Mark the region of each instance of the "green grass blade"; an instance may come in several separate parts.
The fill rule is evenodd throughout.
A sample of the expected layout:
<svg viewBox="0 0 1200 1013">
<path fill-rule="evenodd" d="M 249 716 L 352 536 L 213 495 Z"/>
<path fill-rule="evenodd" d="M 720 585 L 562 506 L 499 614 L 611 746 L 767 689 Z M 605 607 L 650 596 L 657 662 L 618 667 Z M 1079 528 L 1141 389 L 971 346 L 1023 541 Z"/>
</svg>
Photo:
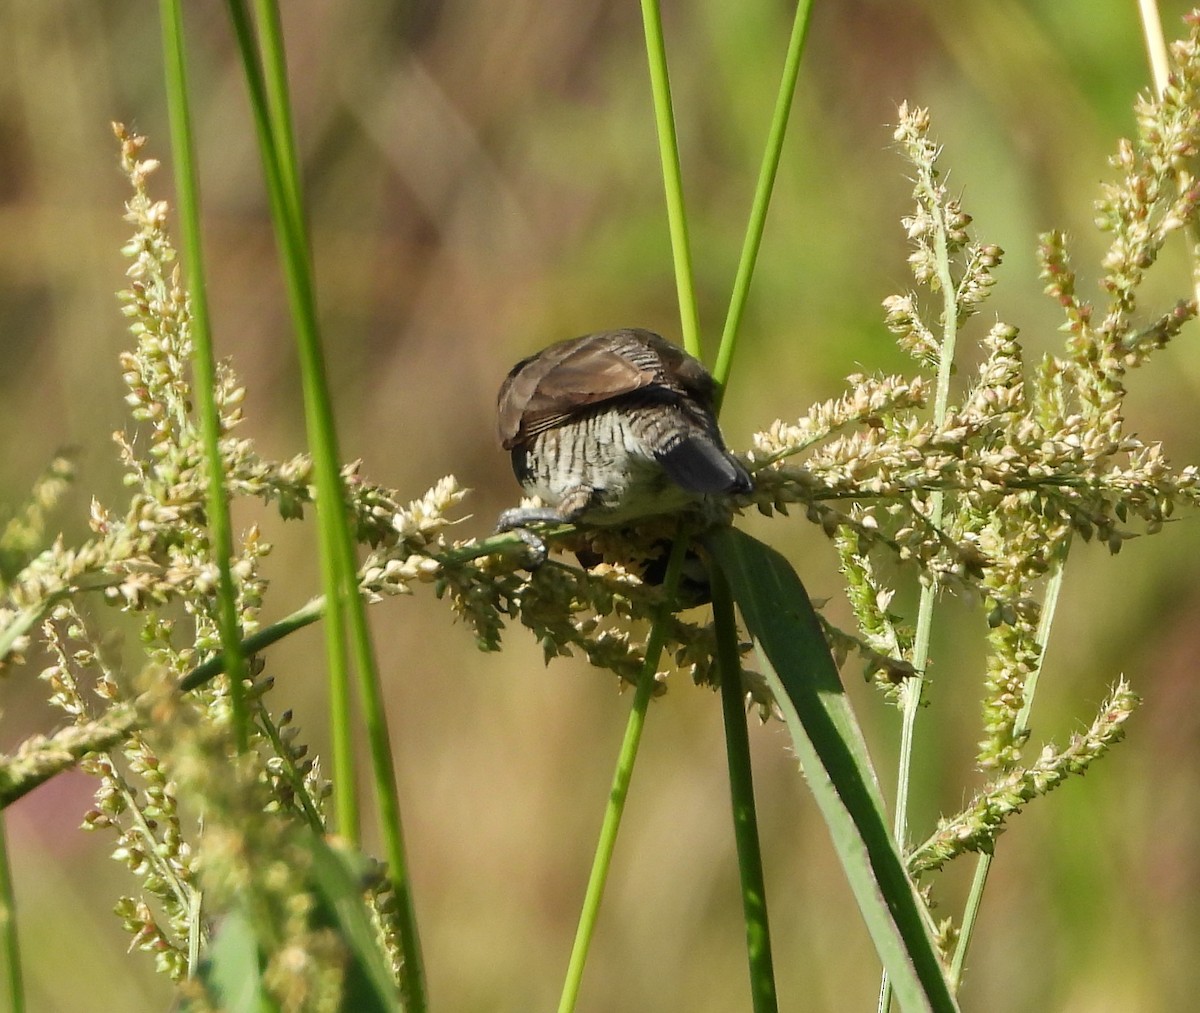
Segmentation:
<svg viewBox="0 0 1200 1013">
<path fill-rule="evenodd" d="M 727 583 L 719 575 L 714 575 L 714 619 L 717 631 L 722 677 L 721 692 L 735 837 L 737 843 L 753 1007 L 756 1012 L 774 1010 L 777 1006 L 764 881 L 757 828 L 745 711 L 742 697 L 736 627 Z M 793 99 L 811 11 L 811 0 L 799 0 L 784 64 L 784 69 L 720 344 L 713 373 L 716 381 L 715 412 L 719 415 L 731 369 L 732 358 L 759 251 Z"/>
<path fill-rule="evenodd" d="M 607 879 L 645 722 L 646 713 L 653 694 L 656 673 L 666 637 L 665 617 L 678 585 L 688 540 L 679 532 L 674 541 L 663 583 L 664 595 L 661 617 L 653 623 L 647 643 L 645 658 L 619 753 L 613 781 L 586 890 L 557 1013 L 571 1013 L 575 1008 L 604 889 Z"/>
<path fill-rule="evenodd" d="M 68 596 L 69 592 L 64 590 L 49 595 L 42 601 L 19 611 L 11 619 L 8 625 L 0 630 L 0 663 L 4 660 L 13 649 L 19 639 L 25 635 L 45 617 L 54 605 Z"/>
<path fill-rule="evenodd" d="M 276 1013 L 278 1007 L 267 994 L 262 983 L 261 954 L 253 924 L 245 911 L 236 909 L 229 912 L 222 920 L 220 928 L 199 967 L 198 974 L 206 989 L 219 1008 L 227 1013 Z M 184 1004 L 184 1011 L 194 1007 L 190 1004 Z"/>
<path fill-rule="evenodd" d="M 681 335 L 684 348 L 695 357 L 702 358 L 699 323 L 678 147 L 660 10 L 657 0 L 642 0 L 642 12 L 657 134 L 659 145 L 681 323 Z"/>
<path fill-rule="evenodd" d="M 738 334 L 760 247 L 770 201 L 781 155 L 808 29 L 812 0 L 800 0 L 797 6 L 780 86 L 754 196 L 749 220 L 713 373 L 717 386 L 716 406 L 718 413 L 730 372 Z"/>
<path fill-rule="evenodd" d="M 400 1013 L 402 1007 L 397 997 L 396 986 L 378 945 L 376 931 L 359 882 L 361 875 L 354 869 L 351 857 L 335 851 L 318 836 L 307 833 L 304 840 L 312 855 L 311 874 L 319 904 L 316 914 L 318 920 L 336 929 L 338 937 L 347 947 L 351 958 L 344 971 L 341 1009 L 349 1013 Z"/>
<path fill-rule="evenodd" d="M 270 111 L 268 94 L 252 22 L 244 0 L 226 0 L 243 67 L 263 165 L 267 193 L 276 230 L 291 314 L 296 328 L 304 388 L 305 417 L 315 469 L 322 581 L 328 601 L 337 605 L 327 610 L 325 629 L 332 748 L 331 771 L 337 830 L 354 844 L 361 840 L 353 739 L 349 724 L 349 672 L 341 554 L 337 549 L 337 516 L 341 511 L 341 485 L 331 413 L 322 413 L 321 403 L 329 404 L 327 390 L 323 399 L 315 387 L 323 385 L 324 373 L 320 353 L 308 248 L 298 197 L 287 183 Z"/>
<path fill-rule="evenodd" d="M 741 885 L 753 1010 L 757 1013 L 774 1013 L 778 1006 L 769 928 L 765 886 L 755 804 L 744 693 L 742 687 L 740 657 L 734 605 L 729 586 L 721 570 L 715 569 L 712 575 L 713 611 L 716 630 L 723 721 L 726 740 L 733 822 Z"/>
<path fill-rule="evenodd" d="M 834 663 L 803 585 L 785 557 L 742 532 L 727 527 L 710 533 L 704 540 L 727 578 L 755 646 L 758 661 L 775 694 L 796 751 L 832 837 L 834 845 L 880 957 L 904 1010 L 956 1010 L 924 912 L 889 831 L 882 799 L 860 729 L 848 703 Z"/>
<path fill-rule="evenodd" d="M 284 160 L 295 160 L 290 144 L 291 128 L 274 121 L 291 114 L 284 104 L 288 88 L 282 79 L 266 87 L 243 0 L 229 0 L 245 67 L 296 332 L 308 430 L 317 482 L 318 512 L 322 526 L 321 542 L 327 598 L 345 608 L 359 688 L 381 833 L 399 907 L 400 934 L 405 960 L 405 996 L 416 1013 L 426 1009 L 424 974 L 402 829 L 396 779 L 378 669 L 362 599 L 357 592 L 355 547 L 346 508 L 332 404 L 317 321 L 316 304 L 296 166 L 283 167 Z M 286 72 L 277 11 L 263 18 L 260 27 L 268 72 L 283 77 Z M 345 701 L 347 684 L 338 672 L 345 656 L 330 644 L 331 702 Z M 334 738 L 347 749 L 341 765 L 344 769 L 351 759 L 348 712 L 340 729 L 335 725 Z M 345 805 L 353 793 L 352 780 L 342 773 L 336 783 Z M 357 834 L 357 823 L 342 830 L 353 839 Z M 330 619 L 342 609 L 330 608 Z"/>
<path fill-rule="evenodd" d="M 217 621 L 226 664 L 234 730 L 238 749 L 243 752 L 248 748 L 249 720 L 245 697 L 246 663 L 241 651 L 237 599 L 231 570 L 232 530 L 220 445 L 220 420 L 215 398 L 217 380 L 208 309 L 202 252 L 198 181 L 188 96 L 181 0 L 161 0 L 161 10 L 166 87 L 187 289 L 189 293 L 194 396 L 208 471 L 207 510 L 212 552 L 218 569 L 217 597 Z"/>
<path fill-rule="evenodd" d="M 270 124 L 279 158 L 279 167 L 283 192 L 301 235 L 306 231 L 303 209 L 302 189 L 299 176 L 299 163 L 291 114 L 290 90 L 288 84 L 281 23 L 277 4 L 272 0 L 255 0 L 255 10 L 258 23 L 261 27 L 260 39 L 264 70 L 263 79 Z"/>
<path fill-rule="evenodd" d="M 4 968 L 4 994 L 8 1000 L 8 1008 L 14 1013 L 23 1013 L 26 1008 L 23 975 L 15 906 L 15 899 L 7 846 L 7 832 L 2 814 L 0 814 L 0 952 Z"/>
</svg>

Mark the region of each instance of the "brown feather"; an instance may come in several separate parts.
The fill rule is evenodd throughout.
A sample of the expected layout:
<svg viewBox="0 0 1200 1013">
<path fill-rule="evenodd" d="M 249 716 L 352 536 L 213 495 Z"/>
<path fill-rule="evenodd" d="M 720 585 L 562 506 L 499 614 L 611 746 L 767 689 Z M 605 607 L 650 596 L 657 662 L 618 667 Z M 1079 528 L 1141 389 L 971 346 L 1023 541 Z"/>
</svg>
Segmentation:
<svg viewBox="0 0 1200 1013">
<path fill-rule="evenodd" d="M 503 449 L 512 449 L 542 432 L 563 424 L 607 402 L 643 391 L 654 395 L 654 400 L 677 400 L 678 395 L 694 398 L 706 411 L 712 407 L 713 381 L 702 365 L 676 345 L 651 332 L 637 328 L 596 333 L 558 343 L 518 363 L 507 376 L 498 394 L 498 433 Z"/>
</svg>

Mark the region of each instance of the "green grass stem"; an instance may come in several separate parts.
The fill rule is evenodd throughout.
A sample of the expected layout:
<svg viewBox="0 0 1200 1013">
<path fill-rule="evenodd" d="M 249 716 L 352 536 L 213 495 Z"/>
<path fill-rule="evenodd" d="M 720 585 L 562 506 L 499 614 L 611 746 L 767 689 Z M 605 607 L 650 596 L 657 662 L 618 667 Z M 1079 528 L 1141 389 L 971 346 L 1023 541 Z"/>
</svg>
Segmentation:
<svg viewBox="0 0 1200 1013">
<path fill-rule="evenodd" d="M 912 659 L 914 674 L 906 680 L 900 691 L 902 713 L 901 740 L 897 766 L 897 791 L 893 826 L 896 842 L 902 851 L 907 847 L 909 802 L 917 717 L 920 711 L 932 634 L 934 605 L 938 594 L 937 581 L 931 578 L 922 585 L 919 600 Z M 958 328 L 957 286 L 953 280 L 947 234 L 948 229 L 932 178 L 925 169 L 918 185 L 924 190 L 928 207 L 935 210 L 934 249 L 939 288 L 943 299 L 941 319 L 942 337 L 939 353 L 933 416 L 934 425 L 940 427 L 944 422 L 948 409 Z M 930 496 L 930 522 L 934 528 L 941 528 L 944 514 L 945 492 L 936 489 Z M 891 988 L 885 971 L 881 983 L 879 1010 L 885 1013 L 891 1006 Z"/>
<path fill-rule="evenodd" d="M 245 752 L 249 742 L 249 718 L 245 696 L 246 664 L 241 652 L 237 597 L 231 569 L 232 527 L 220 445 L 221 427 L 215 396 L 217 381 L 206 290 L 202 249 L 198 183 L 187 81 L 181 0 L 161 0 L 164 64 L 185 273 L 189 295 L 194 396 L 208 471 L 207 510 L 212 552 L 218 569 L 216 601 L 219 633 L 225 655 L 233 723 L 238 751 Z"/>
<path fill-rule="evenodd" d="M 664 602 L 651 630 L 629 717 L 619 752 L 612 785 L 583 902 L 558 1008 L 558 1013 L 571 1013 L 575 1008 L 606 882 L 643 732 L 647 710 L 655 689 L 655 677 L 666 637 L 666 620 L 674 598 L 689 540 L 680 532 L 674 541 L 663 584 Z"/>
<path fill-rule="evenodd" d="M 380 677 L 363 601 L 357 592 L 355 548 L 345 501 L 334 415 L 317 320 L 316 304 L 291 127 L 279 121 L 290 116 L 283 44 L 277 10 L 272 0 L 259 25 L 266 76 L 261 69 L 244 1 L 228 0 L 238 28 L 239 43 L 251 91 L 252 102 L 297 339 L 309 440 L 316 474 L 318 513 L 323 530 L 320 540 L 329 600 L 340 603 L 331 615 L 345 609 L 366 732 L 378 818 L 399 911 L 398 919 L 404 962 L 405 999 L 409 1009 L 418 1013 L 427 1007 L 424 972 L 404 843 L 397 785 Z M 348 696 L 346 680 L 340 673 L 331 680 L 331 699 Z M 343 723 L 334 736 L 348 738 L 349 711 L 339 711 Z M 344 662 L 344 653 L 331 650 L 331 674 Z M 337 785 L 344 791 L 354 791 L 344 773 Z M 346 755 L 336 759 L 347 760 L 352 751 L 343 740 Z"/>
<path fill-rule="evenodd" d="M 1168 83 L 1170 68 L 1170 62 L 1157 0 L 1138 0 L 1139 15 L 1156 94 L 1161 96 Z"/>
<path fill-rule="evenodd" d="M 722 570 L 714 567 L 711 573 L 723 720 L 725 730 L 733 822 L 745 925 L 753 1013 L 776 1013 L 778 1004 L 770 937 L 765 885 L 756 813 L 744 691 L 742 685 L 738 633 L 730 588 Z"/>
<path fill-rule="evenodd" d="M 1165 38 L 1157 0 L 1138 0 L 1139 17 L 1142 27 L 1147 56 L 1151 71 L 1155 94 L 1160 101 L 1169 82 L 1171 62 L 1169 50 Z M 1193 222 L 1189 232 L 1193 241 L 1189 246 L 1192 264 L 1193 294 L 1200 303 L 1200 223 Z M 1183 188 L 1187 189 L 1188 183 L 1183 180 Z"/>
<path fill-rule="evenodd" d="M 719 413 L 731 369 L 739 331 L 761 243 L 773 188 L 781 156 L 807 34 L 812 0 L 800 0 L 797 5 L 778 94 L 754 196 L 749 220 L 713 373 L 717 385 L 716 408 Z"/>
<path fill-rule="evenodd" d="M 329 610 L 324 624 L 331 734 L 331 775 L 337 829 L 352 845 L 361 841 L 351 717 L 344 584 L 341 563 L 342 554 L 337 549 L 337 514 L 341 513 L 341 482 L 336 445 L 331 446 L 332 420 L 321 409 L 322 400 L 328 405 L 328 391 L 323 399 L 309 389 L 309 376 L 324 376 L 320 353 L 312 354 L 318 343 L 308 246 L 298 200 L 284 180 L 284 170 L 270 111 L 271 106 L 250 14 L 244 0 L 226 0 L 241 58 L 262 159 L 267 193 L 275 221 L 291 313 L 296 329 L 304 383 L 305 418 L 317 476 L 317 505 L 320 533 L 320 568 L 326 597 L 340 606 Z"/>
<path fill-rule="evenodd" d="M 921 586 L 912 662 L 916 674 L 905 681 L 902 691 L 903 722 L 894 829 L 897 842 L 903 849 L 907 838 L 907 819 L 913 743 L 916 719 L 920 707 L 932 633 L 933 606 L 938 592 L 937 584 L 932 580 Z M 934 246 L 939 284 L 943 296 L 942 337 L 939 353 L 933 416 L 934 425 L 941 427 L 947 415 L 958 327 L 957 290 L 952 274 L 946 223 L 939 211 L 934 230 Z M 936 528 L 941 528 L 944 511 L 945 494 L 941 489 L 931 493 L 930 523 Z M 929 206 L 937 209 L 939 205 L 932 177 L 921 181 L 927 193 Z"/>
<path fill-rule="evenodd" d="M 4 973 L 4 994 L 8 1000 L 8 1008 L 14 1013 L 23 1013 L 26 1007 L 19 938 L 13 884 L 7 849 L 7 832 L 2 813 L 0 813 L 0 951 L 3 955 Z"/>
<path fill-rule="evenodd" d="M 255 0 L 254 8 L 257 23 L 261 26 L 259 36 L 263 70 L 263 82 L 271 129 L 279 156 L 279 168 L 285 197 L 288 202 L 290 211 L 302 234 L 306 232 L 301 183 L 299 175 L 299 162 L 291 113 L 291 104 L 281 21 L 276 0 Z M 311 252 L 306 243 L 305 253 Z"/>
<path fill-rule="evenodd" d="M 967 953 L 982 905 L 983 894 L 994 857 L 993 853 L 981 853 L 978 857 L 965 905 L 959 936 L 952 956 L 949 974 L 950 983 L 956 994 L 960 986 Z"/>
<path fill-rule="evenodd" d="M 656 126 L 663 176 L 665 197 L 680 316 L 682 342 L 685 349 L 695 357 L 702 358 L 699 323 L 678 145 L 660 11 L 658 0 L 643 0 L 641 4 Z"/>
<path fill-rule="evenodd" d="M 761 855 L 755 809 L 749 741 L 740 675 L 736 621 L 728 584 L 720 571 L 712 573 L 714 618 L 718 640 L 722 706 L 734 828 L 741 885 L 753 1009 L 758 1013 L 778 1009 Z M 761 244 L 796 87 L 811 12 L 812 0 L 801 0 L 797 4 L 779 88 L 713 374 L 716 381 L 715 411 L 719 415 L 732 367 L 732 360 Z"/>
</svg>

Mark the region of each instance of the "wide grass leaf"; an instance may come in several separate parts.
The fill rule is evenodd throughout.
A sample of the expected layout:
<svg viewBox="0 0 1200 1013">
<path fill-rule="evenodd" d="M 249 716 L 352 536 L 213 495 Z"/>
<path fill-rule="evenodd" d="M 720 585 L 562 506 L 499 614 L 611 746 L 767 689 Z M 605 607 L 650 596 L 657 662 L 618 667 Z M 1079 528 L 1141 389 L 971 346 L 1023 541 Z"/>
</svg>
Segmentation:
<svg viewBox="0 0 1200 1013">
<path fill-rule="evenodd" d="M 262 982 L 261 954 L 254 928 L 248 915 L 243 910 L 234 910 L 222 919 L 214 940 L 196 972 L 205 985 L 210 997 L 226 1013 L 278 1013 L 279 1008 L 267 995 Z M 184 1004 L 185 1011 L 198 1008 L 191 1004 Z"/>
<path fill-rule="evenodd" d="M 355 865 L 366 865 L 362 858 L 336 851 L 316 835 L 308 835 L 307 841 L 312 853 L 311 873 L 319 903 L 316 918 L 334 929 L 349 951 L 350 961 L 346 969 L 341 1010 L 345 1013 L 402 1013 L 403 1007 L 379 942 L 363 893 L 360 874 Z"/>
<path fill-rule="evenodd" d="M 882 796 L 872 769 L 861 730 L 852 711 L 814 609 L 796 572 L 782 555 L 745 533 L 727 527 L 710 533 L 704 540 L 728 581 L 754 645 L 758 661 L 782 711 L 796 753 L 830 831 L 836 849 L 875 946 L 904 1010 L 957 1011 L 933 940 L 932 927 L 907 874 L 887 822 Z"/>
</svg>

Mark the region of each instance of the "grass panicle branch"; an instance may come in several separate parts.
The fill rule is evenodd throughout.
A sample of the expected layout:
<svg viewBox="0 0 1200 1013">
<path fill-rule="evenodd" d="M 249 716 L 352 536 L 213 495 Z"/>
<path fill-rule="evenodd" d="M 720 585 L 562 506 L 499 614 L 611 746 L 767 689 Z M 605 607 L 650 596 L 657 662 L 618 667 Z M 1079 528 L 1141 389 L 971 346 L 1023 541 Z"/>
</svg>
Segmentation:
<svg viewBox="0 0 1200 1013">
<path fill-rule="evenodd" d="M 1123 737 L 1125 724 L 1140 701 L 1125 681 L 1121 680 L 1086 732 L 1073 735 L 1068 745 L 1060 749 L 1048 744 L 1030 766 L 1010 771 L 984 786 L 960 813 L 940 819 L 935 832 L 911 851 L 908 858 L 909 871 L 916 877 L 937 869 L 964 852 L 992 853 L 997 838 L 1009 820 L 1029 802 L 1050 792 L 1072 775 L 1085 773 L 1094 761 L 1102 756 Z"/>
</svg>

